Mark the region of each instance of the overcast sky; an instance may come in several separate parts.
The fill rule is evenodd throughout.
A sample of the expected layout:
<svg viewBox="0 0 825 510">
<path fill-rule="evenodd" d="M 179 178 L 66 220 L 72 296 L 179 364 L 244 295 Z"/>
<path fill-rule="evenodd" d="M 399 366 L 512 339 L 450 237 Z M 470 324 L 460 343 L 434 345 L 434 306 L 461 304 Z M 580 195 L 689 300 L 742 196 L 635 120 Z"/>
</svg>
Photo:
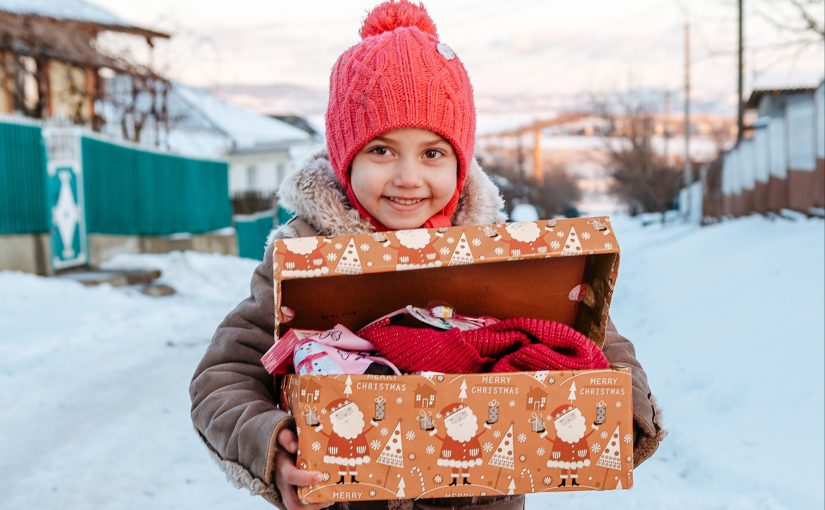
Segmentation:
<svg viewBox="0 0 825 510">
<path fill-rule="evenodd" d="M 734 111 L 736 84 L 736 0 L 548 0 L 433 0 L 424 2 L 438 28 L 440 39 L 452 47 L 467 66 L 482 111 L 487 97 L 512 97 L 571 96 L 633 88 L 672 89 L 678 98 L 683 84 L 685 20 L 691 19 L 692 85 L 694 101 L 718 104 Z M 130 22 L 173 33 L 172 41 L 159 43 L 154 57 L 161 70 L 176 79 L 194 85 L 210 87 L 243 84 L 288 83 L 325 90 L 332 65 L 341 52 L 359 41 L 357 33 L 366 12 L 377 1 L 290 1 L 239 0 L 216 2 L 197 0 L 91 0 Z M 801 51 L 785 44 L 799 39 L 799 34 L 781 32 L 764 20 L 764 15 L 780 20 L 792 20 L 787 0 L 746 0 L 746 88 L 817 84 L 823 77 L 823 40 Z M 822 24 L 822 5 L 816 14 Z"/>
</svg>

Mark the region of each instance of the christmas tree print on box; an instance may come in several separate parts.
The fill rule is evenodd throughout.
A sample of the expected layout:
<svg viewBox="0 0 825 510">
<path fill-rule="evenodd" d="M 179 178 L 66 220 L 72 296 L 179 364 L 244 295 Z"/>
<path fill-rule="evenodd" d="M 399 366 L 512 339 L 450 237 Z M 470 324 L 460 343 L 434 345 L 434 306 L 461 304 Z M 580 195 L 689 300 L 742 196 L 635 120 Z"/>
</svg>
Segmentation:
<svg viewBox="0 0 825 510">
<path fill-rule="evenodd" d="M 473 255 L 471 250 L 465 233 L 462 233 L 456 246 L 452 254 L 449 264 L 451 266 L 457 265 L 472 264 L 474 260 Z"/>
<path fill-rule="evenodd" d="M 363 271 L 362 265 L 355 244 L 355 240 L 351 238 L 339 260 L 335 270 L 336 273 L 341 274 L 361 274 Z"/>
<path fill-rule="evenodd" d="M 583 253 L 583 249 L 581 243 L 574 227 L 571 227 L 570 231 L 565 242 L 564 247 L 561 254 L 563 256 L 571 256 L 580 255 Z"/>
</svg>

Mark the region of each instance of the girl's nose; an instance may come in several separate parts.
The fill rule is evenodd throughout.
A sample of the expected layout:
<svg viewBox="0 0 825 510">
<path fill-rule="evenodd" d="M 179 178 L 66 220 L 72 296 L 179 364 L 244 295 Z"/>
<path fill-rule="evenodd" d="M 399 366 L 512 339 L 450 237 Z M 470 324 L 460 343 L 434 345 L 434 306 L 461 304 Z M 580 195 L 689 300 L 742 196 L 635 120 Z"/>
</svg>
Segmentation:
<svg viewBox="0 0 825 510">
<path fill-rule="evenodd" d="M 401 158 L 398 163 L 394 180 L 394 184 L 399 187 L 417 187 L 421 185 L 422 181 L 421 179 L 422 175 L 416 161 L 409 158 Z"/>
</svg>

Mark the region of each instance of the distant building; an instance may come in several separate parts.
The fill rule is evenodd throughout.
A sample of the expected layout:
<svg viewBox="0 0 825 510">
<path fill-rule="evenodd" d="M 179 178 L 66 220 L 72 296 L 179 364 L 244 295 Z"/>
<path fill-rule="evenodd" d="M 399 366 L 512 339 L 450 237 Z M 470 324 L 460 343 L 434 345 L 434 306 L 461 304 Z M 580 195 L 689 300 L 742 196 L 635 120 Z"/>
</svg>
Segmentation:
<svg viewBox="0 0 825 510">
<path fill-rule="evenodd" d="M 0 113 L 13 114 L 40 119 L 60 118 L 98 130 L 107 121 L 97 110 L 97 102 L 105 96 L 105 78 L 113 76 L 133 76 L 146 72 L 145 67 L 138 65 L 127 57 L 114 55 L 100 51 L 97 38 L 104 32 L 139 36 L 151 49 L 156 39 L 170 38 L 168 34 L 134 25 L 119 18 L 107 10 L 81 0 L 0 0 L 0 109 Z"/>
<path fill-rule="evenodd" d="M 797 87 L 753 90 L 745 105 L 750 113 L 755 113 L 756 121 L 751 124 L 743 140 L 724 154 L 721 167 L 720 191 L 722 198 L 722 214 L 735 216 L 788 209 L 809 213 L 825 208 L 825 82 L 821 82 L 818 87 Z"/>
<path fill-rule="evenodd" d="M 170 149 L 183 154 L 199 154 L 228 160 L 230 167 L 230 179 L 229 188 L 232 195 L 251 193 L 272 196 L 293 165 L 294 161 L 301 159 L 315 144 L 310 133 L 289 123 L 231 104 L 204 90 L 177 84 L 173 84 L 170 109 L 181 108 L 187 110 L 189 118 L 178 123 L 169 132 L 168 145 Z"/>
</svg>

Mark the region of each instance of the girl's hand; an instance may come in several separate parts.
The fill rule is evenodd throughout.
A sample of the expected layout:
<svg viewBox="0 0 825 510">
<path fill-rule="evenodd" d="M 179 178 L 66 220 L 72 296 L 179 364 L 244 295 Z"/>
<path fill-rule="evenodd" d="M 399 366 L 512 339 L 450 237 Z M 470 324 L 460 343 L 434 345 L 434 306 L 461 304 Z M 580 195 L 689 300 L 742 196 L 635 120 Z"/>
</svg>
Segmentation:
<svg viewBox="0 0 825 510">
<path fill-rule="evenodd" d="M 281 306 L 278 315 L 278 319 L 281 324 L 288 323 L 294 319 L 295 313 L 291 308 L 285 306 Z"/>
<path fill-rule="evenodd" d="M 309 486 L 323 481 L 321 471 L 310 471 L 298 469 L 295 465 L 295 460 L 294 456 L 298 447 L 296 435 L 291 429 L 285 428 L 279 432 L 277 439 L 278 443 L 274 470 L 275 474 L 275 484 L 280 494 L 282 501 L 288 510 L 318 510 L 334 504 L 330 502 L 305 504 L 299 500 L 296 489 L 297 486 Z"/>
</svg>

